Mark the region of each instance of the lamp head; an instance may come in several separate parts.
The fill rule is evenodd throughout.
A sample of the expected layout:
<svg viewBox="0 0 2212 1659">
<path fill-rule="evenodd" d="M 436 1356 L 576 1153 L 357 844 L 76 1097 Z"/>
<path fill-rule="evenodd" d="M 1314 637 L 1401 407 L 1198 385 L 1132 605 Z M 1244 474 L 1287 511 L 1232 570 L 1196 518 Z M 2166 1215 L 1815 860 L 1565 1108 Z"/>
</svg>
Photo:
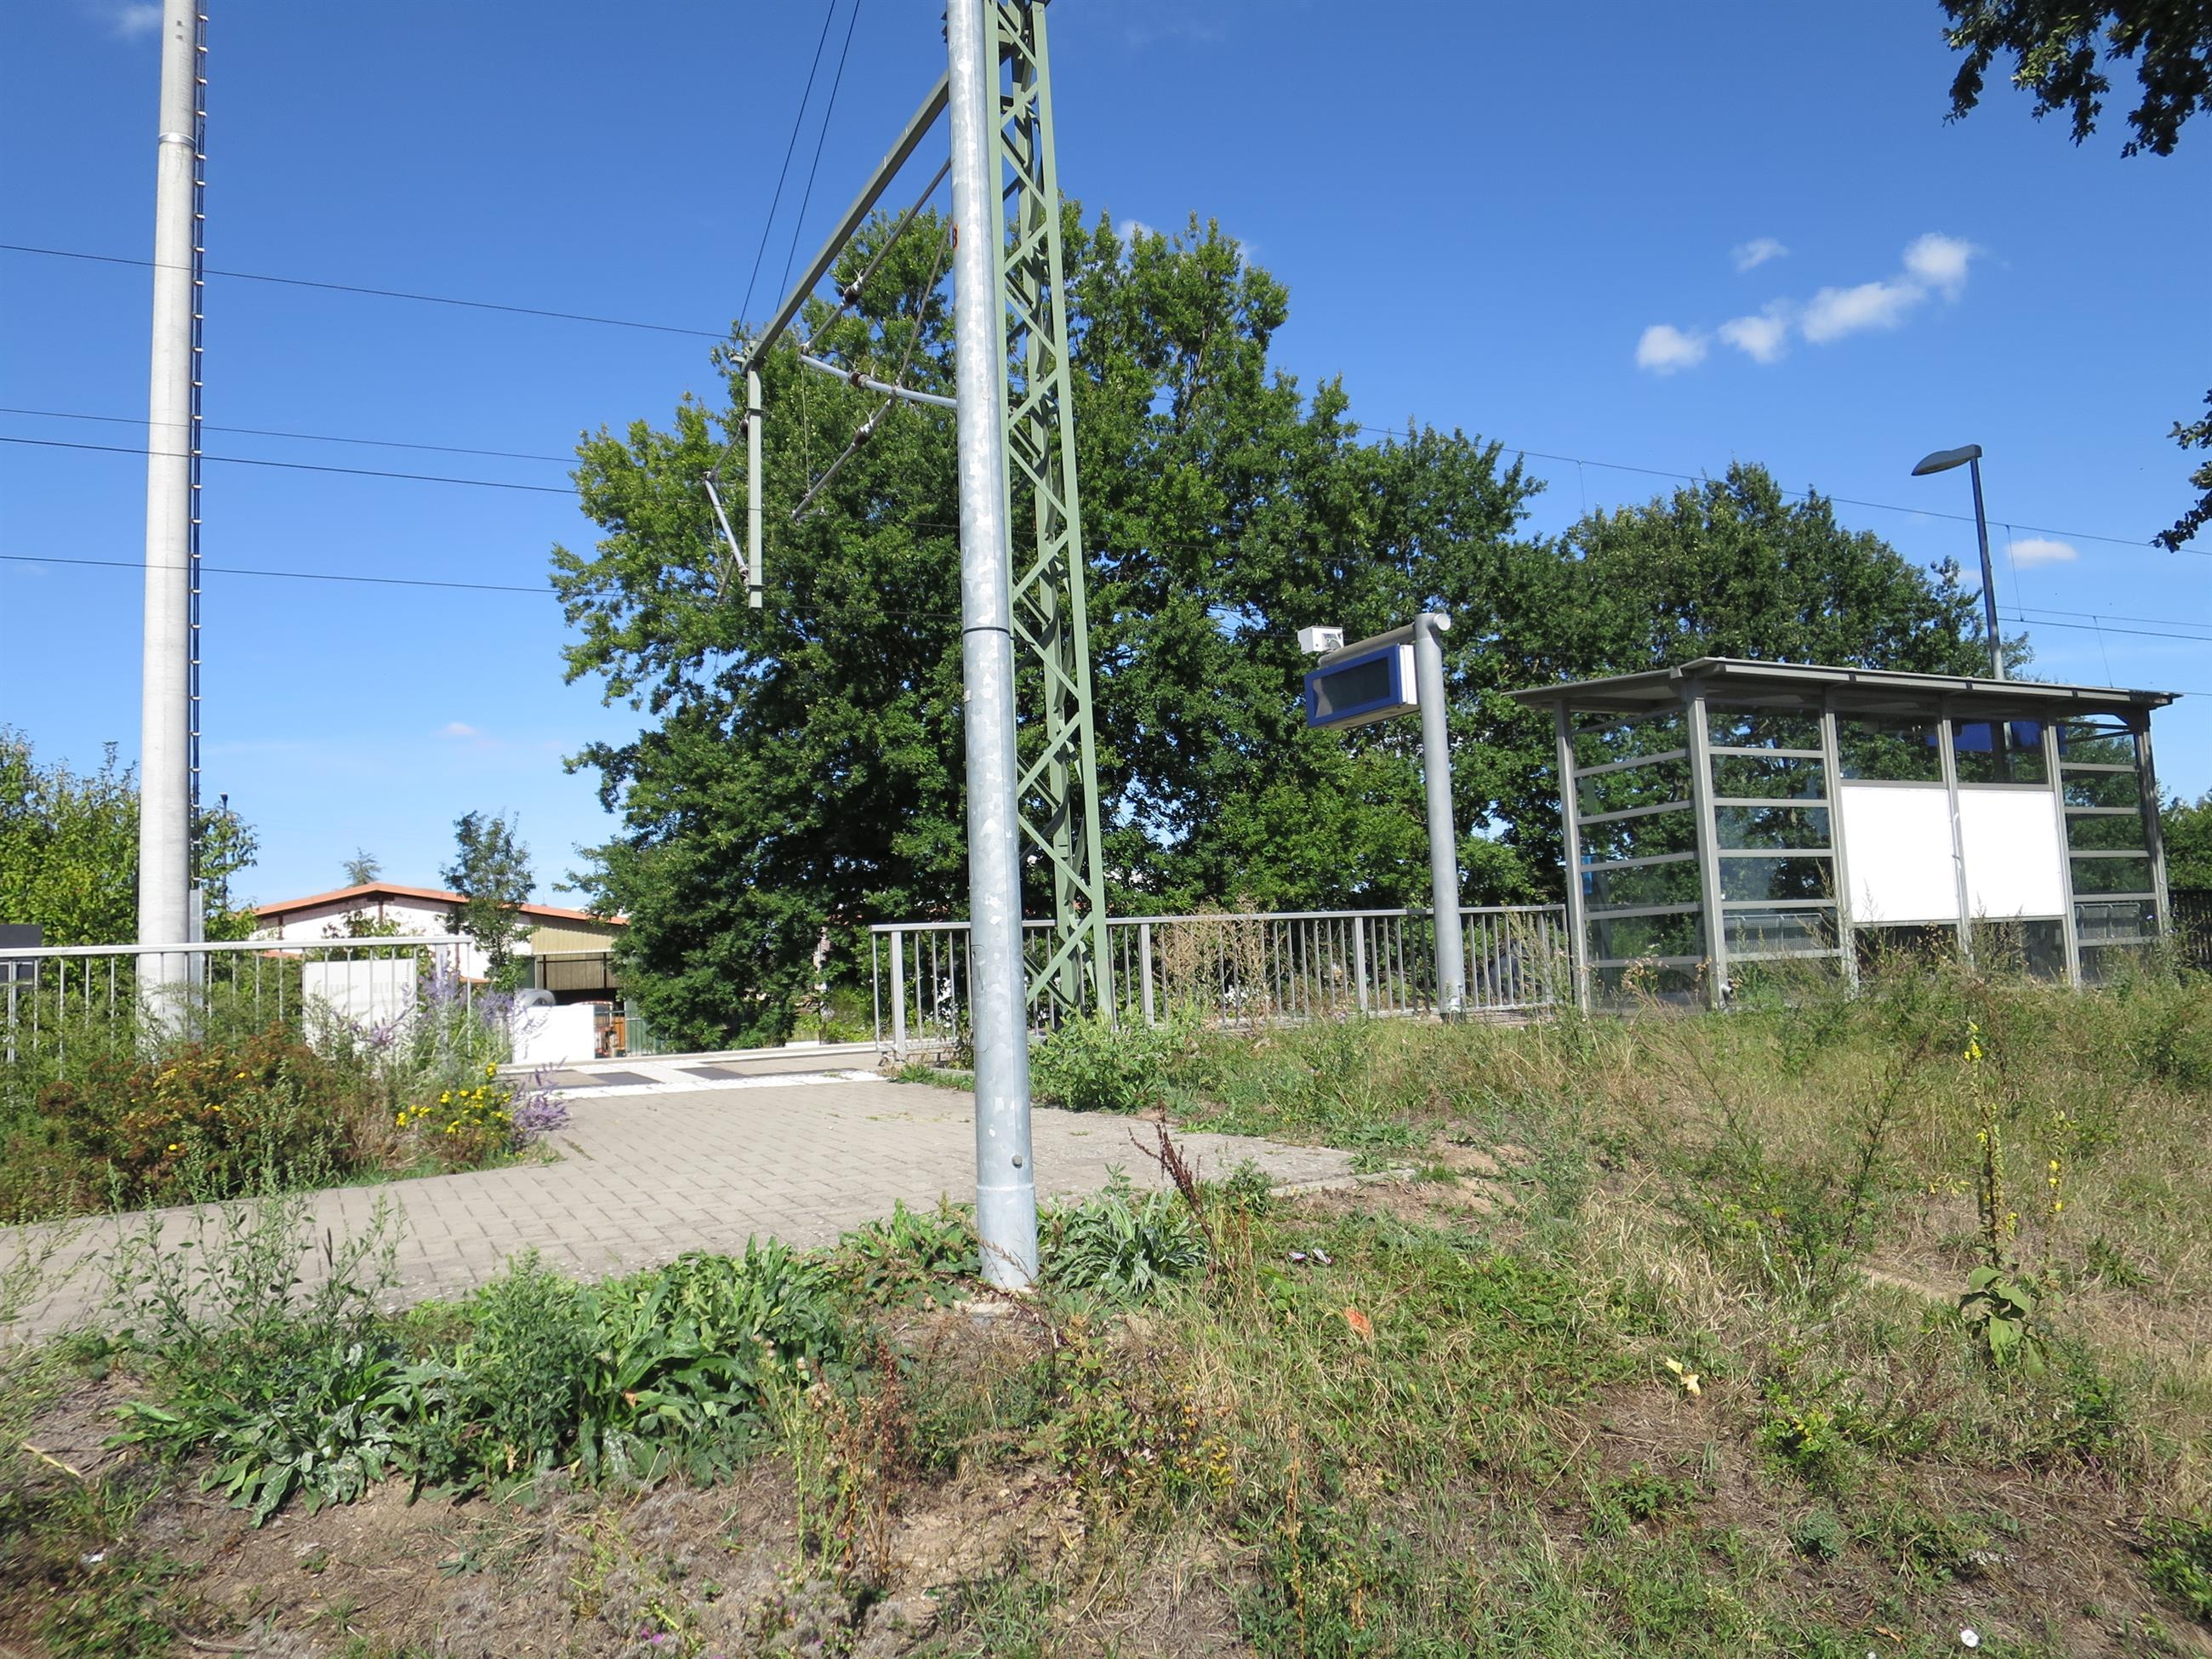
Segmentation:
<svg viewBox="0 0 2212 1659">
<path fill-rule="evenodd" d="M 1969 445 L 1958 448 L 1935 452 L 1923 458 L 1912 470 L 1911 476 L 1918 477 L 1949 470 L 1979 459 L 1984 452 L 1979 445 Z"/>
</svg>

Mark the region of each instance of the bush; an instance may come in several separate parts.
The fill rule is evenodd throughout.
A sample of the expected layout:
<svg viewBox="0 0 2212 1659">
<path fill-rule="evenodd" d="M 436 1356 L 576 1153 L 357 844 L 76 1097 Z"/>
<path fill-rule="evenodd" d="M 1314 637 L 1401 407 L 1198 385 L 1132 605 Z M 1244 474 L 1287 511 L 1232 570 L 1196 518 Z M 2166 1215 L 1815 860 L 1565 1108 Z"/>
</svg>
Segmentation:
<svg viewBox="0 0 2212 1659">
<path fill-rule="evenodd" d="M 38 1096 L 38 1108 L 57 1148 L 74 1158 L 65 1170 L 77 1207 L 117 1200 L 132 1206 L 234 1197 L 252 1189 L 272 1172 L 283 1185 L 303 1184 L 349 1171 L 357 1162 L 347 1125 L 356 1085 L 313 1048 L 276 1029 L 237 1041 L 210 1040 L 189 1043 L 149 1060 L 106 1054 L 93 1058 L 81 1079 L 50 1083 Z"/>
<path fill-rule="evenodd" d="M 2152 1584 L 2204 1625 L 2212 1626 L 2212 1511 L 2197 1520 L 2160 1518 L 2152 1520 L 2145 1528 L 2148 1544 L 2147 1576 Z"/>
<path fill-rule="evenodd" d="M 1157 1029 L 1137 1026 L 1117 1030 L 1098 1017 L 1085 1015 L 1062 1024 L 1031 1051 L 1031 1082 L 1036 1094 L 1072 1109 L 1135 1113 L 1162 1103 L 1168 1040 Z"/>
</svg>

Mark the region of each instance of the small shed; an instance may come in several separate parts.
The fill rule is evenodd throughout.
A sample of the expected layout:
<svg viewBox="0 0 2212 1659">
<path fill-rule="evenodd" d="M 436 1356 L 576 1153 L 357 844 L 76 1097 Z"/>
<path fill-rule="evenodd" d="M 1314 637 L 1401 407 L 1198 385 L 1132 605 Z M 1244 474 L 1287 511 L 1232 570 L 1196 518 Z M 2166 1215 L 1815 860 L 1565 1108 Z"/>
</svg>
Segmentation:
<svg viewBox="0 0 2212 1659">
<path fill-rule="evenodd" d="M 1555 714 L 1575 981 L 1584 1006 L 1648 997 L 1718 1005 L 1769 967 L 1856 975 L 1876 955 L 1942 946 L 2079 985 L 2106 979 L 2166 932 L 2169 920 L 2150 732 L 2150 712 L 2175 700 L 2160 692 L 1705 657 L 1673 668 L 1517 691 L 1515 700 Z"/>
</svg>

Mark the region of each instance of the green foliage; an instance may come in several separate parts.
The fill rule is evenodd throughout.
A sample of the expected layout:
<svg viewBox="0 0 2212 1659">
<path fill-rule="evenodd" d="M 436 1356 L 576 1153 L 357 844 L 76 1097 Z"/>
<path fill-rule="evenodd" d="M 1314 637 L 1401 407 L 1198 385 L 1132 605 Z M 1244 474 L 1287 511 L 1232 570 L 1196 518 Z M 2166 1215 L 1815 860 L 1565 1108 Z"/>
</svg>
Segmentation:
<svg viewBox="0 0 2212 1659">
<path fill-rule="evenodd" d="M 2017 1277 L 2001 1267 L 1985 1265 L 1972 1270 L 1960 1303 L 1960 1316 L 1978 1338 L 1990 1363 L 2001 1367 L 2018 1364 L 2032 1373 L 2040 1373 L 2044 1364 L 2041 1342 L 2029 1329 L 2037 1304 L 2033 1292 Z"/>
<path fill-rule="evenodd" d="M 842 1237 L 832 1258 L 833 1271 L 842 1285 L 872 1303 L 890 1304 L 921 1296 L 932 1300 L 946 1298 L 959 1282 L 974 1279 L 981 1271 L 979 1248 L 970 1211 L 943 1203 L 933 1212 L 916 1212 L 898 1200 L 890 1218 L 875 1220 Z"/>
<path fill-rule="evenodd" d="M 519 908 L 529 900 L 533 884 L 527 848 L 517 839 L 514 824 L 503 815 L 487 816 L 471 810 L 455 822 L 456 860 L 441 872 L 449 887 L 462 896 L 463 902 L 454 919 L 459 928 L 485 952 L 489 978 L 500 988 L 512 988 L 520 980 L 513 948 L 526 930 Z"/>
<path fill-rule="evenodd" d="M 1170 1190 L 1136 1194 L 1124 1171 L 1116 1170 L 1108 1187 L 1092 1197 L 1041 1218 L 1042 1274 L 1047 1283 L 1110 1300 L 1139 1300 L 1156 1294 L 1164 1285 L 1199 1272 L 1207 1261 L 1205 1236 L 1178 1195 Z"/>
<path fill-rule="evenodd" d="M 1127 240 L 1067 204 L 1065 227 L 1102 799 L 1118 912 L 1237 899 L 1266 908 L 1425 902 L 1418 741 L 1403 726 L 1313 732 L 1303 722 L 1296 628 L 1322 619 L 1371 635 L 1434 603 L 1462 618 L 1447 641 L 1457 823 L 1505 822 L 1504 839 L 1468 831 L 1458 849 L 1473 896 L 1523 898 L 1559 885 L 1551 727 L 1500 694 L 1539 680 L 1677 663 L 1703 652 L 1964 672 L 1976 662 L 1972 608 L 1948 569 L 1930 576 L 1873 538 L 1842 531 L 1825 501 L 1794 504 L 1755 466 L 1645 510 L 1590 520 L 1556 542 L 1519 535 L 1536 483 L 1495 442 L 1425 427 L 1370 439 L 1337 381 L 1304 388 L 1270 362 L 1288 292 L 1212 224 Z M 555 550 L 553 580 L 577 634 L 567 665 L 653 719 L 637 739 L 580 752 L 623 827 L 583 878 L 599 902 L 625 912 L 623 983 L 659 1030 L 696 1042 L 787 1036 L 813 992 L 815 946 L 827 928 L 838 948 L 832 977 L 866 957 L 860 920 L 957 913 L 964 903 L 956 474 L 951 422 L 900 404 L 793 525 L 789 514 L 877 399 L 801 369 L 783 343 L 761 366 L 774 431 L 762 482 L 769 522 L 787 526 L 769 558 L 765 608 L 729 604 L 728 561 L 699 483 L 737 435 L 735 404 L 684 402 L 664 430 L 638 420 L 580 447 L 581 502 L 603 532 L 592 553 Z M 927 217 L 896 244 L 847 314 L 809 311 L 802 331 L 855 366 L 910 363 L 908 384 L 949 391 L 954 380 L 949 315 L 931 281 L 942 224 Z M 855 280 L 885 234 L 878 224 L 847 252 L 837 279 Z M 1051 909 L 1042 868 L 1025 901 L 1032 915 Z"/>
<path fill-rule="evenodd" d="M 1030 1051 L 1031 1083 L 1038 1097 L 1074 1110 L 1135 1113 L 1163 1103 L 1166 1058 L 1174 1040 L 1158 1029 L 1133 1024 L 1119 1029 L 1097 1015 L 1083 1015 L 1063 1023 Z"/>
<path fill-rule="evenodd" d="M 2212 1626 L 2212 1513 L 2194 1518 L 2154 1517 L 2144 1526 L 2146 1541 L 2145 1575 L 2150 1583 L 2199 1622 Z"/>
<path fill-rule="evenodd" d="M 315 1050 L 280 1029 L 235 1041 L 190 1042 L 148 1060 L 106 1053 L 94 1055 L 78 1077 L 52 1083 L 37 1101 L 57 1158 L 46 1179 L 70 1186 L 71 1208 L 114 1200 L 127 1206 L 239 1196 L 271 1176 L 289 1187 L 339 1174 L 353 1164 L 346 1115 L 356 1083 Z"/>
<path fill-rule="evenodd" d="M 113 745 L 108 745 L 98 772 L 77 775 L 61 763 L 40 764 L 27 734 L 0 725 L 0 921 L 41 926 L 46 944 L 57 945 L 124 943 L 136 938 L 138 793 L 133 769 L 118 766 Z M 225 940 L 248 938 L 255 921 L 251 908 L 233 906 L 230 878 L 252 863 L 258 842 L 239 815 L 225 807 L 200 814 L 197 879 L 205 891 L 205 937 Z"/>
<path fill-rule="evenodd" d="M 2212 21 L 2185 0 L 2108 0 L 2087 6 L 2068 0 L 1942 0 L 1951 22 L 1947 43 L 1966 54 L 1951 86 L 1951 119 L 1961 118 L 1978 104 L 1990 65 L 2002 55 L 2012 58 L 2011 84 L 2034 94 L 2034 117 L 2066 112 L 2075 143 L 2083 143 L 2094 131 L 2110 87 L 2109 66 L 2133 61 L 2142 102 L 2129 116 L 2131 134 L 2121 153 L 2171 155 L 2183 124 L 2205 105 L 2212 88 Z"/>
<path fill-rule="evenodd" d="M 1790 1528 L 1790 1541 L 1800 1554 L 1818 1561 L 1832 1561 L 1841 1555 L 1848 1541 L 1847 1534 L 1832 1510 L 1819 1506 L 1801 1516 Z"/>
<path fill-rule="evenodd" d="M 2166 860 L 2169 883 L 2175 889 L 2212 890 L 2212 790 L 2191 803 L 2177 797 L 2168 798 L 2160 812 L 2161 839 Z M 2206 488 L 2212 490 L 2212 479 L 2206 480 Z"/>
</svg>

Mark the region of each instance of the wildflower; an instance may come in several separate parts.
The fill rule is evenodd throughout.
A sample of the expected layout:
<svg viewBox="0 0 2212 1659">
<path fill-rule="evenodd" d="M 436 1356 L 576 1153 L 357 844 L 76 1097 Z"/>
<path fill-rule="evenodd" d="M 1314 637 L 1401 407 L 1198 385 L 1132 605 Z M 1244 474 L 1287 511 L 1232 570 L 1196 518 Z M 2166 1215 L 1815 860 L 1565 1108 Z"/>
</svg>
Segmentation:
<svg viewBox="0 0 2212 1659">
<path fill-rule="evenodd" d="M 167 1148 L 167 1152 L 173 1153 L 180 1151 L 180 1145 L 177 1143 L 170 1143 Z"/>
</svg>

